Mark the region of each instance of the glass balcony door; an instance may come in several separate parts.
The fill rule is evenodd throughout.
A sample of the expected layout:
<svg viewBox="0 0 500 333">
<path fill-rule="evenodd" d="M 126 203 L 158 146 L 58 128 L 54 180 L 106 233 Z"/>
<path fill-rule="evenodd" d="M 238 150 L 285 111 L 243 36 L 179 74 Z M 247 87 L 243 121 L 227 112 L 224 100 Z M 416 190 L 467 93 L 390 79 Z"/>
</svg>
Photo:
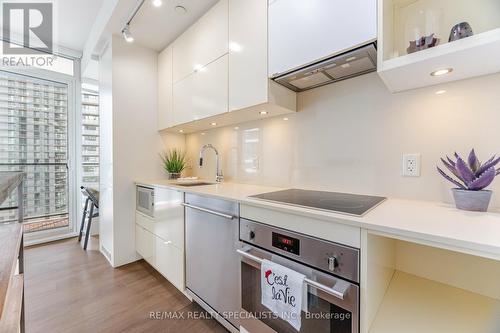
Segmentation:
<svg viewBox="0 0 500 333">
<path fill-rule="evenodd" d="M 26 242 L 36 242 L 42 240 L 51 240 L 76 233 L 73 218 L 73 176 L 70 172 L 72 168 L 69 162 L 74 151 L 71 149 L 73 121 L 70 111 L 74 111 L 73 86 L 71 82 L 57 82 L 4 71 L 0 71 L 0 171 L 24 171 L 26 175 L 23 203 L 24 209 L 24 229 Z M 0 212 L 0 221 L 17 220 L 16 210 Z M 4 206 L 16 206 L 18 193 L 14 193 L 4 204 Z"/>
</svg>

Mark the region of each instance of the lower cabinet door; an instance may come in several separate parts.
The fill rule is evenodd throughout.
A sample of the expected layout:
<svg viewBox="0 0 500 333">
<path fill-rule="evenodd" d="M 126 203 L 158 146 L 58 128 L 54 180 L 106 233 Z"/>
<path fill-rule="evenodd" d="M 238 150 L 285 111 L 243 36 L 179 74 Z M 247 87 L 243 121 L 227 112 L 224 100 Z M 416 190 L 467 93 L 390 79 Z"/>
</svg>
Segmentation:
<svg viewBox="0 0 500 333">
<path fill-rule="evenodd" d="M 184 258 L 183 251 L 174 246 L 171 241 L 166 241 L 156 236 L 156 264 L 155 268 L 177 288 L 181 291 L 184 291 L 185 287 L 184 276 Z"/>
<path fill-rule="evenodd" d="M 143 259 L 149 263 L 153 266 L 155 266 L 155 259 L 156 255 L 155 254 L 156 250 L 155 243 L 155 238 L 156 238 L 153 234 L 146 230 L 142 227 L 136 224 L 136 250 L 143 258 Z"/>
</svg>

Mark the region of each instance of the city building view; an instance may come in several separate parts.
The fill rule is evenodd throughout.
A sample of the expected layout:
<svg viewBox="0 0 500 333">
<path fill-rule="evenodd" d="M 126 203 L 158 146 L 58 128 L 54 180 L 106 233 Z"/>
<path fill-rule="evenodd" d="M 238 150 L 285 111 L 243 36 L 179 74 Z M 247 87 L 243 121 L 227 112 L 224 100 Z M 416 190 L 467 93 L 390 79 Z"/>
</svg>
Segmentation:
<svg viewBox="0 0 500 333">
<path fill-rule="evenodd" d="M 26 179 L 23 190 L 24 196 L 23 200 L 24 206 L 25 232 L 33 232 L 69 226 L 68 178 L 68 89 L 66 85 L 0 71 L 0 171 L 26 171 Z M 81 165 L 81 186 L 98 188 L 99 180 L 99 115 L 98 92 L 86 89 L 82 91 L 82 108 Z M 0 210 L 0 221 L 3 222 L 17 219 L 17 210 Z M 3 204 L 2 208 L 17 206 L 17 191 Z"/>
<path fill-rule="evenodd" d="M 81 167 L 82 169 L 81 186 L 99 190 L 99 99 L 97 87 L 92 85 L 84 85 L 82 91 L 82 121 L 81 156 Z M 81 204 L 83 209 L 86 197 L 81 194 Z"/>
<path fill-rule="evenodd" d="M 30 232 L 45 229 L 68 226 L 68 120 L 67 113 L 68 93 L 66 85 L 50 81 L 35 79 L 6 72 L 0 72 L 0 136 L 1 140 L 0 161 L 0 171 L 26 171 L 26 180 L 24 184 L 24 207 L 25 231 Z M 0 221 L 16 219 L 16 210 L 6 210 L 1 212 Z M 13 193 L 10 198 L 3 204 L 3 208 L 17 205 L 17 193 Z"/>
</svg>

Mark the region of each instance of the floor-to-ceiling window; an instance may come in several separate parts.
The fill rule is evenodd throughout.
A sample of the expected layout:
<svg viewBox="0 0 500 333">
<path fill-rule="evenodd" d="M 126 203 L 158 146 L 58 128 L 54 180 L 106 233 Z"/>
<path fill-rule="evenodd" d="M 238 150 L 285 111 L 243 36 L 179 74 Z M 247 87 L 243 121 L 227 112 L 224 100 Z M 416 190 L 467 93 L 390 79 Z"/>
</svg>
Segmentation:
<svg viewBox="0 0 500 333">
<path fill-rule="evenodd" d="M 26 171 L 26 179 L 24 183 L 24 196 L 23 201 L 25 213 L 25 233 L 34 233 L 57 229 L 61 229 L 62 233 L 72 231 L 73 227 L 70 222 L 70 187 L 69 162 L 70 158 L 69 135 L 69 116 L 70 90 L 68 84 L 4 71 L 0 71 L 0 171 Z M 13 220 L 17 218 L 15 210 L 0 212 L 0 221 Z M 17 194 L 15 193 L 4 203 L 4 207 L 17 205 Z"/>
</svg>

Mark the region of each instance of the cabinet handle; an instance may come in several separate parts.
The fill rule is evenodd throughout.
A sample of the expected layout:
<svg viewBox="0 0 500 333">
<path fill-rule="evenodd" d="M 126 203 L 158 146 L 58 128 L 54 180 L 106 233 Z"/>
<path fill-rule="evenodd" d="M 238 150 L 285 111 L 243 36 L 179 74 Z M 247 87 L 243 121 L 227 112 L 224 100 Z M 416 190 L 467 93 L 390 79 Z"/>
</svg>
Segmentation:
<svg viewBox="0 0 500 333">
<path fill-rule="evenodd" d="M 181 203 L 182 206 L 200 211 L 214 215 L 225 218 L 231 220 L 235 219 L 236 218 L 235 216 L 222 213 L 214 211 L 200 207 L 184 203 Z"/>
</svg>

